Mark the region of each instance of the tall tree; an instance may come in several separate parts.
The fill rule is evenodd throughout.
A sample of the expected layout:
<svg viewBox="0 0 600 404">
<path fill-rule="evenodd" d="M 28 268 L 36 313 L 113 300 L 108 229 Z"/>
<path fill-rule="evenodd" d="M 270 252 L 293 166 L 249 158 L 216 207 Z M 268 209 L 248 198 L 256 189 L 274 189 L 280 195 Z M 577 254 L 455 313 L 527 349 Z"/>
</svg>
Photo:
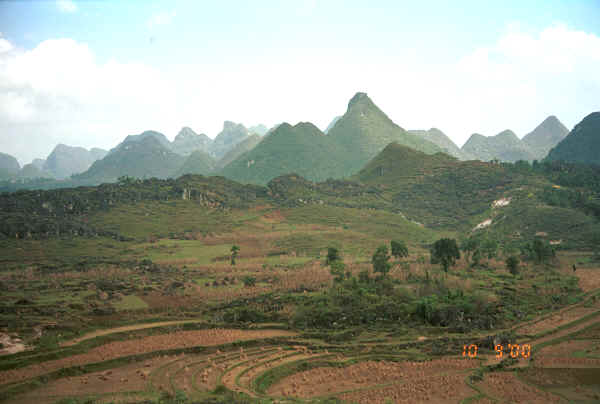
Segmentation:
<svg viewBox="0 0 600 404">
<path fill-rule="evenodd" d="M 391 255 L 398 259 L 399 258 L 407 257 L 408 255 L 408 250 L 406 244 L 402 241 L 391 240 Z"/>
<path fill-rule="evenodd" d="M 235 265 L 236 263 L 235 259 L 237 258 L 238 253 L 240 249 L 237 245 L 233 245 L 231 249 L 231 265 Z"/>
<path fill-rule="evenodd" d="M 388 254 L 388 250 L 387 246 L 383 245 L 378 247 L 372 258 L 372 261 L 374 272 L 379 272 L 385 277 L 389 271 L 391 266 L 389 262 L 390 257 Z"/>
<path fill-rule="evenodd" d="M 447 272 L 449 267 L 454 265 L 456 262 L 456 260 L 460 258 L 460 253 L 455 239 L 443 238 L 436 241 L 433 246 L 431 252 L 431 263 L 441 263 L 443 267 L 445 272 Z"/>
<path fill-rule="evenodd" d="M 330 265 L 334 262 L 340 260 L 340 257 L 338 249 L 333 247 L 328 247 L 328 250 L 326 260 L 326 265 Z"/>
</svg>

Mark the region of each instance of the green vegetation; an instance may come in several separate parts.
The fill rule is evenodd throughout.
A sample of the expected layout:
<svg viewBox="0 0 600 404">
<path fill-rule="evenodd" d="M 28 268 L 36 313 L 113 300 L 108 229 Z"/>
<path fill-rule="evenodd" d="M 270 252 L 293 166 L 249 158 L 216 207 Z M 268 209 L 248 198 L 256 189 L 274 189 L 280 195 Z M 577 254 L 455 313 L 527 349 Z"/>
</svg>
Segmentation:
<svg viewBox="0 0 600 404">
<path fill-rule="evenodd" d="M 433 244 L 431 252 L 431 263 L 441 263 L 445 273 L 447 272 L 449 267 L 455 265 L 456 260 L 460 259 L 460 253 L 455 239 L 443 238 L 438 240 Z"/>
<path fill-rule="evenodd" d="M 600 131 L 600 112 L 593 112 L 584 118 L 581 122 L 576 125 L 566 138 L 561 141 L 557 146 L 550 151 L 546 159 L 549 161 L 560 161 L 586 163 L 591 164 L 600 165 L 600 158 L 598 155 L 598 150 L 600 146 L 600 141 L 598 134 Z"/>
<path fill-rule="evenodd" d="M 383 245 L 378 247 L 375 253 L 374 253 L 371 261 L 373 266 L 373 271 L 376 273 L 381 273 L 381 276 L 384 277 L 387 275 L 392 265 L 389 262 L 390 257 L 388 254 L 388 250 L 387 246 Z"/>
<path fill-rule="evenodd" d="M 406 245 L 403 241 L 399 241 L 393 240 L 391 242 L 391 255 L 398 259 L 399 258 L 403 258 L 408 257 L 408 249 Z"/>
</svg>

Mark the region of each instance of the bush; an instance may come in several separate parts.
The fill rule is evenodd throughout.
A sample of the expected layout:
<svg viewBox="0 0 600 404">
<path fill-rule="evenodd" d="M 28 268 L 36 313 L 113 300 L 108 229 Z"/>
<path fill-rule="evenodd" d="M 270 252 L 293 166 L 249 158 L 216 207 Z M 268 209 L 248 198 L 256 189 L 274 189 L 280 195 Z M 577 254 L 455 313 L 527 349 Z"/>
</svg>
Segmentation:
<svg viewBox="0 0 600 404">
<path fill-rule="evenodd" d="M 246 287 L 250 287 L 255 286 L 256 282 L 256 278 L 251 276 L 246 276 L 242 278 L 243 282 Z"/>
<path fill-rule="evenodd" d="M 512 275 L 517 275 L 519 272 L 519 259 L 515 256 L 511 256 L 506 259 L 506 265 L 509 271 Z"/>
</svg>

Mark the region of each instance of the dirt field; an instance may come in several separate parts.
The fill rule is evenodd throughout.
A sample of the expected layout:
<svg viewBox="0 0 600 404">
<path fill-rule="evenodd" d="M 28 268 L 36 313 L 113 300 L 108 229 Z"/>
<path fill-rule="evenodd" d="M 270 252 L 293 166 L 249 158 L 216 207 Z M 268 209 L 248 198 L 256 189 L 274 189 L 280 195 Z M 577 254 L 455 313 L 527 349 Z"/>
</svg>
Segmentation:
<svg viewBox="0 0 600 404">
<path fill-rule="evenodd" d="M 70 357 L 29 366 L 22 368 L 0 372 L 0 384 L 6 384 L 31 378 L 63 368 L 110 360 L 120 357 L 134 355 L 161 350 L 199 346 L 207 346 L 224 344 L 236 341 L 270 338 L 284 336 L 292 336 L 296 333 L 280 330 L 254 330 L 209 329 L 194 331 L 183 331 L 169 334 L 152 336 L 133 340 L 113 342 L 94 348 L 88 352 Z"/>
<path fill-rule="evenodd" d="M 484 380 L 476 384 L 485 394 L 495 398 L 500 399 L 504 402 L 527 403 L 561 403 L 566 401 L 556 395 L 542 391 L 526 384 L 521 381 L 511 372 L 497 372 L 484 375 Z"/>
<path fill-rule="evenodd" d="M 303 398 L 309 398 L 389 383 L 416 384 L 420 380 L 442 373 L 459 372 L 471 369 L 478 366 L 478 362 L 459 359 L 442 359 L 433 361 L 417 362 L 397 362 L 371 361 L 363 362 L 342 368 L 326 367 L 317 368 L 295 374 L 280 381 L 272 386 L 268 391 L 269 395 L 280 396 L 291 396 Z"/>
</svg>

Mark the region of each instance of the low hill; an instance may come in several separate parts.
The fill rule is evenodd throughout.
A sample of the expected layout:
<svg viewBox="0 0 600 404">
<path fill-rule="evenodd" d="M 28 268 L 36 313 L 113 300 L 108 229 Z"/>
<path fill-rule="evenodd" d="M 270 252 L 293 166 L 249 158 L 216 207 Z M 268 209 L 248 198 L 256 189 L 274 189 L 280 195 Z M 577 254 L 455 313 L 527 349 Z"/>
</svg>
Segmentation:
<svg viewBox="0 0 600 404">
<path fill-rule="evenodd" d="M 407 131 L 409 134 L 418 136 L 440 147 L 446 153 L 461 160 L 469 160 L 474 158 L 462 150 L 445 134 L 440 130 L 436 128 L 432 128 L 428 130 L 409 130 Z"/>
<path fill-rule="evenodd" d="M 560 143 L 550 151 L 547 157 L 547 161 L 555 161 L 560 160 L 570 162 L 575 162 L 600 165 L 600 112 L 593 112 L 587 116 L 579 123 L 572 130 Z"/>
<path fill-rule="evenodd" d="M 285 123 L 280 125 L 260 142 L 254 149 L 243 154 L 219 171 L 222 175 L 240 182 L 246 183 L 265 184 L 273 178 L 294 172 L 310 180 L 321 181 L 331 177 L 341 177 L 348 172 L 348 160 L 343 149 L 311 123 L 300 123 L 294 126 Z"/>
<path fill-rule="evenodd" d="M 396 142 L 426 153 L 431 154 L 442 151 L 440 147 L 418 136 L 408 134 L 404 129 L 397 125 L 382 112 L 365 93 L 358 92 L 349 102 L 346 112 L 329 131 L 327 137 L 343 147 L 346 153 L 344 159 L 350 163 L 349 170 L 352 174 L 357 172 L 372 158 L 391 142 Z"/>
<path fill-rule="evenodd" d="M 527 145 L 522 142 L 511 130 L 506 130 L 494 136 L 487 137 L 480 134 L 473 134 L 463 146 L 462 151 L 469 154 L 482 161 L 490 161 L 496 159 L 501 161 L 514 162 L 520 160 L 531 161 L 535 159 L 533 154 Z"/>
<path fill-rule="evenodd" d="M 171 148 L 174 152 L 184 156 L 188 156 L 197 150 L 200 150 L 207 153 L 213 140 L 204 134 L 198 134 L 188 127 L 184 127 L 179 132 L 171 144 Z"/>
<path fill-rule="evenodd" d="M 535 159 L 540 160 L 546 157 L 549 151 L 568 135 L 569 131 L 555 116 L 549 116 L 531 132 L 522 138 L 522 142 L 528 146 Z"/>
<path fill-rule="evenodd" d="M 205 152 L 201 150 L 196 150 L 189 155 L 185 160 L 182 167 L 178 170 L 174 177 L 178 177 L 187 174 L 194 174 L 207 175 L 212 172 L 215 168 L 216 161 L 212 156 Z"/>
<path fill-rule="evenodd" d="M 101 156 L 105 155 L 106 151 L 99 149 L 92 149 L 95 151 L 90 151 L 82 147 L 74 147 L 62 144 L 58 144 L 53 150 L 47 158 L 44 163 L 42 171 L 50 173 L 54 177 L 58 179 L 64 179 L 70 177 L 71 175 L 81 173 L 85 171 Z"/>
<path fill-rule="evenodd" d="M 96 184 L 104 182 L 113 182 L 123 175 L 138 178 L 166 178 L 175 174 L 183 164 L 184 158 L 163 146 L 154 136 L 146 136 L 140 140 L 136 139 L 122 143 L 116 150 L 108 154 L 104 159 L 96 161 L 87 171 L 74 177 L 74 180 L 92 184 Z"/>
<path fill-rule="evenodd" d="M 257 134 L 253 134 L 248 137 L 235 145 L 216 163 L 215 170 L 219 170 L 223 168 L 240 156 L 245 153 L 251 150 L 259 144 L 262 139 L 261 135 Z"/>
</svg>

